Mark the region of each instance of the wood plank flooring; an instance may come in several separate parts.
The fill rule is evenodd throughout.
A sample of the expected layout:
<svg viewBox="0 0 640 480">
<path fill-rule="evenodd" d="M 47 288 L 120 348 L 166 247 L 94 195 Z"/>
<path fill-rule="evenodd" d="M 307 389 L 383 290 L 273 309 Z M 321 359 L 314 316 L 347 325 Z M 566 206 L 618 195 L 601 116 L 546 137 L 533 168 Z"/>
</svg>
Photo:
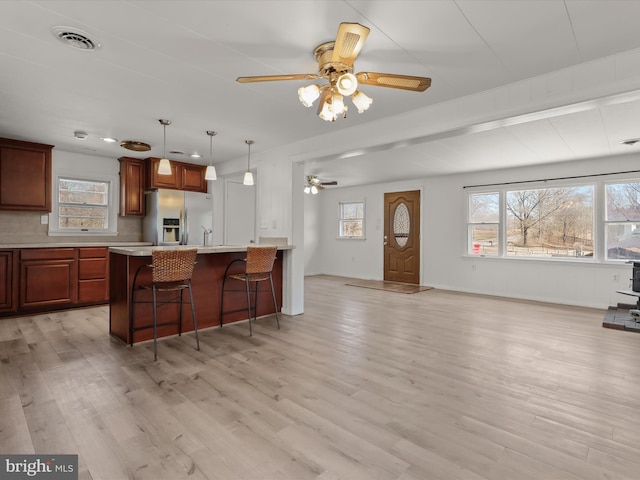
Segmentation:
<svg viewBox="0 0 640 480">
<path fill-rule="evenodd" d="M 640 478 L 640 334 L 602 328 L 603 311 L 433 290 L 411 295 L 345 286 L 345 278 L 318 276 L 305 279 L 305 314 L 293 317 L 283 316 L 278 331 L 273 316 L 257 320 L 252 338 L 245 323 L 200 331 L 201 352 L 196 351 L 193 333 L 161 340 L 158 346 L 159 361 L 153 362 L 150 342 L 128 347 L 108 337 L 108 306 L 0 320 L 0 451 L 7 453 L 79 454 L 80 480 L 150 479 L 245 480 L 505 480 L 619 480 Z"/>
</svg>

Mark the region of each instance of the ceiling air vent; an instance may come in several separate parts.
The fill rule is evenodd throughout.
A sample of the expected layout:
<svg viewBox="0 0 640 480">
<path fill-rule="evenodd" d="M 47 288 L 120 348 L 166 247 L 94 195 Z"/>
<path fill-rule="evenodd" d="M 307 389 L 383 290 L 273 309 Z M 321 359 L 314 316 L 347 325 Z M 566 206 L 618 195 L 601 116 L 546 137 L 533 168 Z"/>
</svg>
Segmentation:
<svg viewBox="0 0 640 480">
<path fill-rule="evenodd" d="M 54 36 L 60 41 L 66 45 L 80 50 L 89 51 L 100 48 L 101 45 L 96 38 L 84 31 L 70 27 L 58 26 L 51 29 Z"/>
</svg>

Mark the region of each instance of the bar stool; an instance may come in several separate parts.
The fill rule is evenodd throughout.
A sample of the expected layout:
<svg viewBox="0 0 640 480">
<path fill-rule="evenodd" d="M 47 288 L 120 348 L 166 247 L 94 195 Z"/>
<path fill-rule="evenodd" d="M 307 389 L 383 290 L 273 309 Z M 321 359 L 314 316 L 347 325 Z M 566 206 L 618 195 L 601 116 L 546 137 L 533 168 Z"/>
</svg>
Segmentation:
<svg viewBox="0 0 640 480">
<path fill-rule="evenodd" d="M 245 259 L 236 259 L 230 262 L 226 268 L 223 278 L 220 311 L 220 326 L 222 327 L 224 314 L 237 312 L 245 309 L 240 309 L 228 311 L 224 311 L 224 304 L 225 286 L 228 280 L 232 280 L 241 281 L 245 283 L 247 302 L 247 306 L 250 334 L 252 337 L 252 313 L 251 296 L 252 292 L 254 296 L 253 309 L 253 319 L 255 322 L 257 315 L 257 300 L 259 291 L 258 284 L 263 281 L 269 280 L 274 304 L 277 327 L 279 329 L 279 323 L 278 308 L 272 276 L 272 272 L 277 252 L 277 246 L 274 245 L 270 246 L 251 246 L 247 247 L 247 255 Z M 234 265 L 244 262 L 244 271 L 237 272 L 230 271 Z M 250 287 L 251 283 L 254 283 L 254 289 Z M 241 290 L 228 290 L 231 291 L 243 291 Z"/>
<path fill-rule="evenodd" d="M 143 265 L 139 267 L 134 276 L 132 288 L 130 319 L 130 331 L 131 347 L 133 343 L 133 337 L 134 331 L 153 327 L 154 346 L 153 344 L 154 360 L 157 360 L 157 328 L 160 326 L 178 324 L 178 335 L 182 334 L 182 307 L 184 303 L 183 298 L 183 290 L 188 289 L 196 342 L 196 350 L 200 350 L 196 318 L 192 292 L 191 278 L 196 260 L 197 248 L 162 250 L 152 250 L 152 263 L 148 265 Z M 134 328 L 133 317 L 135 303 L 153 303 L 153 324 Z M 157 323 L 157 308 L 167 304 L 179 304 L 179 316 L 177 321 Z M 137 284 L 137 276 L 144 268 L 151 269 L 152 277 L 151 282 Z M 152 301 L 144 300 L 136 300 L 136 292 L 148 291 L 152 291 Z M 180 293 L 158 302 L 157 292 L 172 292 L 173 290 Z"/>
</svg>

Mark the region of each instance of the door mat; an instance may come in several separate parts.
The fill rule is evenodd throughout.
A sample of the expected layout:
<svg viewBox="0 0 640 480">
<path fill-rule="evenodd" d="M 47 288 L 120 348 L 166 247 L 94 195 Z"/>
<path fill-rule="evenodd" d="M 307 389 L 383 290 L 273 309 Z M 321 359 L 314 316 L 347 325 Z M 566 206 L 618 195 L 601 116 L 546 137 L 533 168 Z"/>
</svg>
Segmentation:
<svg viewBox="0 0 640 480">
<path fill-rule="evenodd" d="M 416 293 L 433 289 L 435 287 L 425 286 L 385 281 L 369 280 L 358 280 L 346 283 L 347 286 L 351 286 L 367 288 L 401 293 L 410 294 Z"/>
<path fill-rule="evenodd" d="M 629 309 L 617 307 L 609 307 L 602 324 L 603 328 L 609 328 L 636 332 L 640 333 L 640 322 L 635 321 L 636 317 L 632 317 L 629 312 Z"/>
</svg>

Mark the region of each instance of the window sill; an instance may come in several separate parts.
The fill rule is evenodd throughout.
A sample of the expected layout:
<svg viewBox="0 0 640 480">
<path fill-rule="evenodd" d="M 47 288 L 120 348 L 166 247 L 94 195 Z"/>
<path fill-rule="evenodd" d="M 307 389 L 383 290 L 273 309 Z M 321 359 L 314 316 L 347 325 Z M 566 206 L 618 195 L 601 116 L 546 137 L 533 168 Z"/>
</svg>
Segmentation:
<svg viewBox="0 0 640 480">
<path fill-rule="evenodd" d="M 78 230 L 74 231 L 47 231 L 48 236 L 118 236 L 118 232 L 106 231 L 83 231 Z"/>
</svg>

